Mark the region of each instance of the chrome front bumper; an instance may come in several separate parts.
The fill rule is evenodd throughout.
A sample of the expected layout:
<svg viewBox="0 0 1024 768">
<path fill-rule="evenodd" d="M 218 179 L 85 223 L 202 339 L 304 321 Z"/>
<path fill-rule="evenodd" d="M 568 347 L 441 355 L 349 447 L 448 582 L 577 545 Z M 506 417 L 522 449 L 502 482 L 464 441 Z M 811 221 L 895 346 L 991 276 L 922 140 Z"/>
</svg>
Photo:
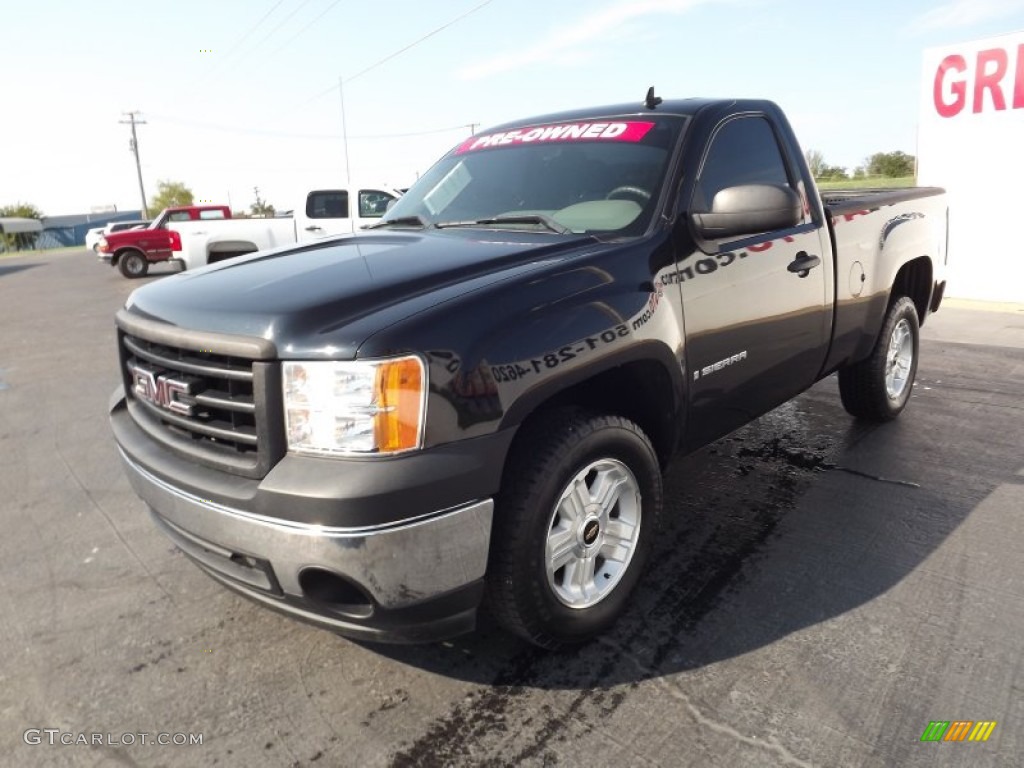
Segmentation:
<svg viewBox="0 0 1024 768">
<path fill-rule="evenodd" d="M 132 488 L 150 507 L 160 528 L 190 557 L 217 579 L 252 598 L 301 618 L 345 632 L 365 625 L 371 636 L 374 611 L 385 613 L 410 609 L 481 582 L 486 568 L 494 501 L 487 499 L 383 525 L 354 528 L 326 527 L 267 518 L 210 501 L 178 489 L 146 470 L 120 451 Z M 311 590 L 310 574 L 338 576 L 369 598 L 363 607 L 348 607 L 324 602 L 318 590 Z"/>
</svg>

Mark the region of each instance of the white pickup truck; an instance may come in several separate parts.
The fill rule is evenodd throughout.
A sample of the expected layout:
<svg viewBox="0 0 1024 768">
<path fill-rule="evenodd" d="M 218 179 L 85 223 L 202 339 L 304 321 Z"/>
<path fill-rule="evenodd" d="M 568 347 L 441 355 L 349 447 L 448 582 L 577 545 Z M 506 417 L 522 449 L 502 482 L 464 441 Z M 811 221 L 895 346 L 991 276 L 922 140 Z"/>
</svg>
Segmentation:
<svg viewBox="0 0 1024 768">
<path fill-rule="evenodd" d="M 258 218 L 249 219 L 235 218 L 175 222 L 168 227 L 172 230 L 172 258 L 180 263 L 183 269 L 194 269 L 214 262 L 257 251 L 339 235 L 352 233 L 379 220 L 392 202 L 402 194 L 400 190 L 382 184 L 354 185 L 314 189 L 307 194 L 303 206 L 295 210 L 292 217 Z"/>
</svg>

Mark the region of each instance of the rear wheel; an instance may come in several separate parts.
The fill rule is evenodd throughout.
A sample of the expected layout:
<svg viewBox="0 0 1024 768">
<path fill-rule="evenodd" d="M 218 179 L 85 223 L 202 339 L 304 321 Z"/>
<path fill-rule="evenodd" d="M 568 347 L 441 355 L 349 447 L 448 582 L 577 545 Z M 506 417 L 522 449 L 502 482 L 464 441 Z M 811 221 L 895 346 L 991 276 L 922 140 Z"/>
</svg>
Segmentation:
<svg viewBox="0 0 1024 768">
<path fill-rule="evenodd" d="M 886 421 L 896 418 L 905 407 L 912 391 L 917 365 L 919 349 L 919 322 L 915 305 L 909 297 L 901 297 L 890 306 L 874 349 L 868 358 L 839 371 L 839 388 L 844 408 L 856 418 L 873 421 Z"/>
<path fill-rule="evenodd" d="M 137 278 L 145 276 L 148 271 L 148 262 L 140 251 L 127 251 L 121 255 L 118 261 L 118 266 L 122 275 L 127 278 Z"/>
<path fill-rule="evenodd" d="M 491 610 L 505 628 L 547 649 L 586 641 L 606 630 L 625 609 L 629 595 L 639 579 L 655 536 L 662 499 L 662 487 L 658 459 L 646 435 L 635 423 L 617 416 L 590 414 L 574 409 L 556 411 L 525 425 L 510 459 L 495 514 L 488 579 L 488 599 Z"/>
</svg>

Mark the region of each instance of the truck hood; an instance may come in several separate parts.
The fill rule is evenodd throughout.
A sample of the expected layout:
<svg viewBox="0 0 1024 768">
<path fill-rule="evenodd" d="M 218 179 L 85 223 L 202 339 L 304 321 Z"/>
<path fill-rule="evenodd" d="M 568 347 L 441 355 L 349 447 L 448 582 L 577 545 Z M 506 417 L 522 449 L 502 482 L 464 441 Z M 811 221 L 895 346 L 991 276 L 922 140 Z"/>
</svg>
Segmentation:
<svg viewBox="0 0 1024 768">
<path fill-rule="evenodd" d="M 499 232 L 465 229 L 406 233 L 362 234 L 313 244 L 259 253 L 162 279 L 133 292 L 126 305 L 130 312 L 186 329 L 262 338 L 275 344 L 279 357 L 348 359 L 354 357 L 359 346 L 371 333 L 456 296 L 554 264 L 599 243 L 591 236 L 571 237 L 528 232 Z"/>
</svg>

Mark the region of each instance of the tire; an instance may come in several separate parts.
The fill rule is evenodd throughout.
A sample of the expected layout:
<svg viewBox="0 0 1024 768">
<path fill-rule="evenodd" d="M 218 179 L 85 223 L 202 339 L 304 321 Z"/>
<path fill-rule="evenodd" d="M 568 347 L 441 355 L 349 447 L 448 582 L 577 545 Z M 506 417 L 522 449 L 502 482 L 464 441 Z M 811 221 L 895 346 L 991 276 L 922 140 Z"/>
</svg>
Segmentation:
<svg viewBox="0 0 1024 768">
<path fill-rule="evenodd" d="M 909 297 L 900 297 L 890 305 L 874 348 L 870 356 L 864 360 L 839 370 L 839 386 L 842 403 L 847 412 L 859 419 L 882 422 L 894 419 L 901 413 L 909 400 L 916 374 L 919 352 L 919 321 L 915 305 Z"/>
<path fill-rule="evenodd" d="M 140 251 L 132 251 L 123 252 L 118 261 L 118 268 L 123 276 L 131 279 L 140 278 L 146 275 L 148 271 L 148 262 Z"/>
<path fill-rule="evenodd" d="M 662 502 L 662 483 L 658 458 L 646 434 L 634 423 L 619 416 L 591 414 L 575 408 L 548 412 L 523 426 L 507 464 L 492 529 L 486 603 L 501 626 L 535 644 L 548 649 L 584 642 L 607 630 L 626 608 L 629 595 L 638 582 L 656 535 Z"/>
</svg>

